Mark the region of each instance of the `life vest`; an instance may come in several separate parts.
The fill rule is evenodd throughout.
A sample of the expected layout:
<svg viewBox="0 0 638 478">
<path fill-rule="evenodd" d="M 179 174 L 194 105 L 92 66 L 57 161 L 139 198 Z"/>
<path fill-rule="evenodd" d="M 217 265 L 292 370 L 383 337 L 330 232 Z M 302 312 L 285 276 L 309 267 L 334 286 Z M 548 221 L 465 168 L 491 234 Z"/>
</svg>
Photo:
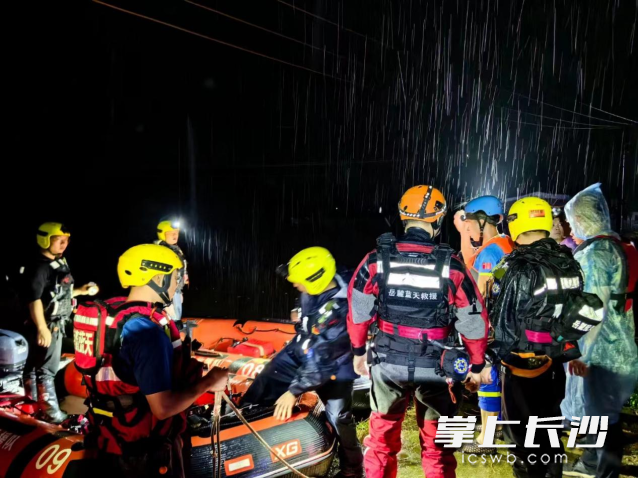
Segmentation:
<svg viewBox="0 0 638 478">
<path fill-rule="evenodd" d="M 183 251 L 177 244 L 173 245 L 169 244 L 162 240 L 157 240 L 153 242 L 158 245 L 161 245 L 170 249 L 177 254 L 180 259 L 183 263 L 183 279 L 184 283 L 189 284 L 188 269 L 188 263 L 186 259 Z"/>
<path fill-rule="evenodd" d="M 381 236 L 377 241 L 377 269 L 376 278 L 379 289 L 378 302 L 378 319 L 376 323 L 378 330 L 374 342 L 374 354 L 369 350 L 371 363 L 384 363 L 408 367 L 408 380 L 413 381 L 416 368 L 440 369 L 441 344 L 450 345 L 453 340 L 451 334 L 453 329 L 452 324 L 455 318 L 449 300 L 449 292 L 456 296 L 456 286 L 450 278 L 450 266 L 453 250 L 448 245 L 426 246 L 431 250 L 422 252 L 400 252 L 396 246 L 396 240 L 390 232 Z"/>
<path fill-rule="evenodd" d="M 377 277 L 379 288 L 379 319 L 397 326 L 404 326 L 422 329 L 444 328 L 450 326 L 453 318 L 448 295 L 450 288 L 457 289 L 450 279 L 450 264 L 453 251 L 446 245 L 432 246 L 431 252 L 399 252 L 396 246 L 396 240 L 391 233 L 381 235 L 377 242 Z"/>
<path fill-rule="evenodd" d="M 633 245 L 625 243 L 613 236 L 600 235 L 590 239 L 582 243 L 574 252 L 576 253 L 585 249 L 595 242 L 602 240 L 608 240 L 622 259 L 622 270 L 621 275 L 620 288 L 611 294 L 611 300 L 616 301 L 615 308 L 617 312 L 622 313 L 629 312 L 633 306 L 633 295 L 636 289 L 638 281 L 638 252 Z"/>
<path fill-rule="evenodd" d="M 117 375 L 122 329 L 129 319 L 142 317 L 154 323 L 164 331 L 173 345 L 173 389 L 178 389 L 201 377 L 201 366 L 187 355 L 174 322 L 158 311 L 151 304 L 142 302 L 126 302 L 127 298 L 116 298 L 105 301 L 88 302 L 79 307 L 74 317 L 74 331 L 75 365 L 82 374 L 88 390 L 88 416 L 91 430 L 88 444 L 103 452 L 121 455 L 133 456 L 145 453 L 164 440 L 172 440 L 186 429 L 186 414 L 182 413 L 164 420 L 158 420 L 151 412 L 147 401 L 137 385 L 124 382 Z"/>
<path fill-rule="evenodd" d="M 46 320 L 50 321 L 67 318 L 71 316 L 75 303 L 73 296 L 73 292 L 74 280 L 71 274 L 68 264 L 64 258 L 60 258 L 50 262 L 50 267 L 54 270 L 55 276 L 55 283 L 53 287 L 49 292 L 51 296 L 50 301 L 44 311 Z M 43 298 L 45 305 L 48 298 Z"/>
<path fill-rule="evenodd" d="M 497 235 L 482 245 L 474 254 L 470 260 L 470 264 L 469 267 L 476 273 L 482 273 L 478 270 L 475 267 L 476 260 L 482 251 L 489 246 L 495 244 L 502 250 L 505 255 L 510 254 L 514 249 L 514 244 L 509 236 L 505 235 Z M 497 264 L 491 264 L 492 268 L 496 267 Z"/>
<path fill-rule="evenodd" d="M 348 308 L 346 296 L 347 283 L 337 274 L 335 278 L 341 288 L 328 291 L 314 297 L 305 293 L 301 295 L 301 304 L 302 316 L 300 322 L 296 326 L 297 334 L 290 348 L 290 352 L 300 361 L 305 362 L 309 358 L 316 356 L 316 361 L 325 364 L 326 368 L 341 366 L 352 361 L 352 356 L 350 340 L 346 328 L 346 317 Z"/>
</svg>

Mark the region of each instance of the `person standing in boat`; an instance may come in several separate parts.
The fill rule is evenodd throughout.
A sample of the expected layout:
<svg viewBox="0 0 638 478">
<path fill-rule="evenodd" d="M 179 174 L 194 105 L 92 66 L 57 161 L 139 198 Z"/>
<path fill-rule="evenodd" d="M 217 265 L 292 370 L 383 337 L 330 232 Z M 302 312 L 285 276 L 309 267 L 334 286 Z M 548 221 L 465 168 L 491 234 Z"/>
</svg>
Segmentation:
<svg viewBox="0 0 638 478">
<path fill-rule="evenodd" d="M 70 233 L 62 223 L 48 222 L 39 226 L 36 237 L 39 251 L 21 271 L 20 301 L 28 317 L 25 323 L 24 334 L 29 344 L 29 352 L 23 374 L 25 395 L 39 404 L 41 419 L 57 424 L 63 422 L 68 416 L 59 408 L 54 381 L 60 362 L 64 322 L 71 316 L 74 305 L 74 297 L 81 295 L 95 295 L 98 289 L 93 283 L 76 288 L 67 261 L 63 256 L 69 244 Z"/>
<path fill-rule="evenodd" d="M 162 219 L 157 227 L 157 239 L 154 243 L 160 245 L 167 247 L 177 254 L 184 264 L 184 269 L 183 286 L 189 285 L 189 278 L 187 268 L 187 262 L 183 252 L 178 244 L 181 227 L 181 223 L 176 220 L 166 220 Z M 181 288 L 176 291 L 171 305 L 166 311 L 171 318 L 179 325 L 182 317 L 183 301 L 183 292 Z"/>
<path fill-rule="evenodd" d="M 335 259 L 326 248 L 312 247 L 303 250 L 294 256 L 287 265 L 278 267 L 278 273 L 286 278 L 300 293 L 300 321 L 296 324 L 297 335 L 268 365 L 257 377 L 242 400 L 242 405 L 257 404 L 268 406 L 275 404 L 274 417 L 282 421 L 290 418 L 299 397 L 305 392 L 316 391 L 324 404 L 328 420 L 336 432 L 339 444 L 340 477 L 363 477 L 363 457 L 351 411 L 353 384 L 357 377 L 353 368 L 353 360 L 347 328 L 347 289 L 350 275 L 344 271 L 337 271 Z"/>
</svg>

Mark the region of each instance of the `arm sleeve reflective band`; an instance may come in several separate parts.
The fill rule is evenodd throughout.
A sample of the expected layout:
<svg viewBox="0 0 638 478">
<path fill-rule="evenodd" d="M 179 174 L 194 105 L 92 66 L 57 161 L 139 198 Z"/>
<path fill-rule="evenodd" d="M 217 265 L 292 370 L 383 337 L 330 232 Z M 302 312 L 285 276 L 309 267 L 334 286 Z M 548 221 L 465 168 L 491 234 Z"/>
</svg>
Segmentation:
<svg viewBox="0 0 638 478">
<path fill-rule="evenodd" d="M 486 392 L 478 391 L 478 396 L 487 397 L 501 397 L 501 392 Z"/>
</svg>

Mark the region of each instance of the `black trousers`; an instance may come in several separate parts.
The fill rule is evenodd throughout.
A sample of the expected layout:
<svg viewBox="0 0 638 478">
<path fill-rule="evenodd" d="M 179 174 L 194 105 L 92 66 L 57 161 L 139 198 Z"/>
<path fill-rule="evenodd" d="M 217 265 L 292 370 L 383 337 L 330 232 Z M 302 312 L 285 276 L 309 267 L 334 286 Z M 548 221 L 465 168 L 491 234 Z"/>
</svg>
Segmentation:
<svg viewBox="0 0 638 478">
<path fill-rule="evenodd" d="M 29 349 L 24 371 L 25 376 L 33 375 L 35 373 L 38 383 L 42 383 L 43 380 L 49 378 L 53 379 L 57 373 L 60 363 L 63 334 L 58 320 L 49 324 L 49 329 L 52 335 L 51 343 L 49 347 L 43 347 L 38 345 L 37 335 L 38 335 L 36 326 L 32 323 L 28 323 L 25 327 L 25 337 L 28 343 Z"/>
<path fill-rule="evenodd" d="M 581 458 L 582 461 L 589 470 L 595 471 L 597 478 L 617 478 L 620 473 L 625 443 L 621 423 L 609 424 L 608 432 L 602 449 L 586 448 Z M 587 439 L 589 444 L 595 444 L 597 436 L 589 435 Z"/>
<path fill-rule="evenodd" d="M 506 425 L 504 429 L 505 435 L 510 442 L 517 446 L 509 451 L 516 456 L 516 461 L 513 466 L 514 475 L 519 478 L 543 478 L 547 476 L 560 478 L 562 474 L 562 463 L 565 458 L 563 445 L 559 439 L 560 448 L 552 448 L 550 443 L 548 429 L 537 429 L 534 440 L 534 444 L 539 444 L 540 448 L 524 448 L 527 430 L 526 426 L 530 416 L 537 416 L 541 418 L 557 417 L 561 416 L 560 405 L 565 393 L 565 372 L 562 364 L 553 363 L 549 369 L 539 376 L 534 378 L 526 378 L 513 375 L 506 367 L 501 366 L 502 396 L 502 410 L 503 420 L 516 420 L 521 422 L 517 425 Z M 561 429 L 556 431 L 560 439 Z M 544 457 L 547 464 L 542 463 Z M 557 421 L 552 423 L 561 423 Z"/>
</svg>

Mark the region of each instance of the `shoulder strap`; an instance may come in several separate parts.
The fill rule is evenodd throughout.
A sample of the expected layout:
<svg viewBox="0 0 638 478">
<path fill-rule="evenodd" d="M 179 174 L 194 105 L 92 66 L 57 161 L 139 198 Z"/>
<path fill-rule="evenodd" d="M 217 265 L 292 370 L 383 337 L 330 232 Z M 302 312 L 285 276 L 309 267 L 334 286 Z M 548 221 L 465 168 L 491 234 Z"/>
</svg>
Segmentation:
<svg viewBox="0 0 638 478">
<path fill-rule="evenodd" d="M 457 291 L 457 287 L 451 279 L 450 269 L 451 267 L 451 261 L 453 250 L 446 244 L 441 244 L 436 246 L 432 252 L 436 260 L 435 270 L 437 274 L 442 280 L 442 285 L 441 290 L 443 290 L 443 284 L 445 284 L 448 288 L 452 290 L 453 296 L 456 296 Z"/>
<path fill-rule="evenodd" d="M 608 237 L 609 236 L 596 236 L 594 237 L 589 239 L 578 245 L 574 251 L 574 254 L 583 250 L 587 248 L 594 243 L 600 240 L 602 240 Z"/>
<path fill-rule="evenodd" d="M 386 233 L 377 238 L 377 254 L 379 254 L 381 259 L 381 271 L 377 266 L 377 275 L 381 276 L 377 281 L 379 288 L 378 306 L 381 317 L 386 317 L 387 287 L 387 282 L 390 270 L 390 258 L 392 254 L 396 249 L 396 239 L 392 233 Z"/>
<path fill-rule="evenodd" d="M 377 276 L 381 276 L 377 281 L 379 289 L 379 310 L 381 317 L 386 317 L 387 285 L 387 279 L 389 275 L 390 267 L 390 259 L 391 255 L 396 249 L 396 239 L 392 233 L 383 233 L 377 240 L 377 253 L 381 259 L 381 271 L 377 266 Z"/>
<path fill-rule="evenodd" d="M 391 246 L 396 243 L 396 239 L 392 232 L 388 232 L 383 234 L 377 238 L 377 245 L 378 247 L 387 246 Z"/>
<path fill-rule="evenodd" d="M 96 334 L 94 344 L 94 352 L 96 360 L 97 370 L 102 366 L 102 352 L 103 348 L 102 339 L 103 333 L 106 340 L 106 335 L 104 330 L 105 326 L 106 318 L 105 314 L 102 313 L 105 308 L 105 304 L 98 300 L 95 300 L 94 303 L 96 307 L 98 316 L 98 322 Z"/>
<path fill-rule="evenodd" d="M 629 297 L 628 292 L 630 288 L 629 279 L 629 258 L 621 242 L 614 237 L 607 236 L 616 251 L 621 256 L 621 274 L 620 289 L 610 295 L 611 299 L 616 301 L 615 307 L 618 313 L 622 313 L 625 311 L 626 303 Z"/>
<path fill-rule="evenodd" d="M 107 341 L 104 345 L 104 350 L 108 350 L 111 354 L 116 353 L 120 345 L 120 339 L 123 328 L 127 322 L 135 318 L 143 318 L 155 323 L 158 327 L 165 328 L 158 321 L 136 310 L 126 311 L 129 309 L 133 309 L 140 306 L 147 306 L 147 302 L 129 302 L 115 304 L 103 303 L 107 313 L 104 321 L 108 327 L 105 337 Z M 115 329 L 110 329 L 112 322 L 121 314 L 123 315 L 117 322 Z M 110 316 L 111 322 L 106 323 Z M 113 330 L 110 334 L 108 330 Z"/>
<path fill-rule="evenodd" d="M 622 260 L 621 285 L 622 291 L 626 292 L 629 286 L 629 271 L 628 273 L 629 257 L 624 246 L 621 241 L 614 237 L 608 236 L 608 238 L 616 251 L 620 256 Z"/>
</svg>

